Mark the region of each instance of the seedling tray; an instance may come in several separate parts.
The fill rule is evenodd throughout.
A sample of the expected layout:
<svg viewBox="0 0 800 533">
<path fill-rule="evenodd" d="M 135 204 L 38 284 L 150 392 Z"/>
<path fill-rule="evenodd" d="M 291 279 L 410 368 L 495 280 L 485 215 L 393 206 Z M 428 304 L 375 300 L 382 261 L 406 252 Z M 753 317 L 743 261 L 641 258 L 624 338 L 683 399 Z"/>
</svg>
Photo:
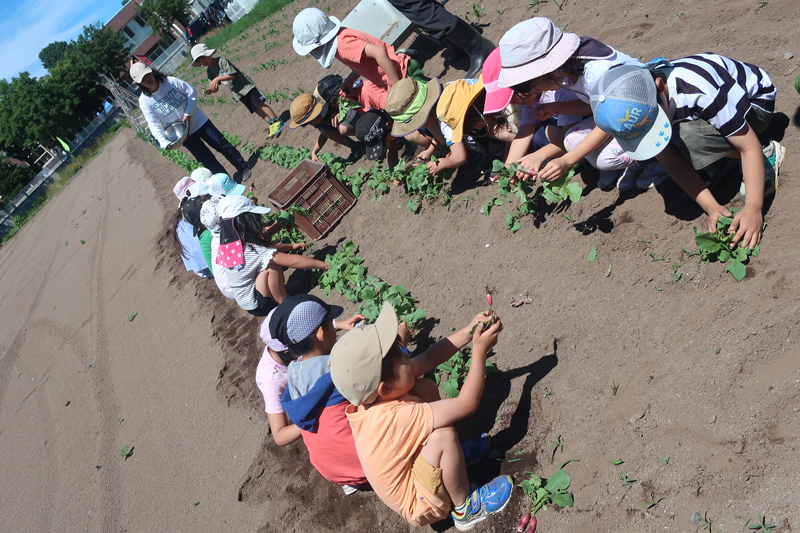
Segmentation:
<svg viewBox="0 0 800 533">
<path fill-rule="evenodd" d="M 325 236 L 354 205 L 357 199 L 328 171 L 324 164 L 305 159 L 274 189 L 268 195 L 269 201 L 281 210 L 293 205 L 306 210 L 307 216 L 295 215 L 295 224 L 309 239 L 317 240 Z"/>
</svg>

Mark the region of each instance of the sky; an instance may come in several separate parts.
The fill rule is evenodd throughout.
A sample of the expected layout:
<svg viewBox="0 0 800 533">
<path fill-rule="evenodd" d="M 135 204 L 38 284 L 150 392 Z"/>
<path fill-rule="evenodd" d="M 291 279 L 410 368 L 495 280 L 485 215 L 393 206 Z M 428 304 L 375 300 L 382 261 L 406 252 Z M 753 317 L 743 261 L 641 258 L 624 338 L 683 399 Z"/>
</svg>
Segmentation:
<svg viewBox="0 0 800 533">
<path fill-rule="evenodd" d="M 9 81 L 25 70 L 35 77 L 41 77 L 47 73 L 38 58 L 39 52 L 51 42 L 72 40 L 81 34 L 84 26 L 98 22 L 105 23 L 122 8 L 121 0 L 0 0 L 0 77 Z"/>
</svg>

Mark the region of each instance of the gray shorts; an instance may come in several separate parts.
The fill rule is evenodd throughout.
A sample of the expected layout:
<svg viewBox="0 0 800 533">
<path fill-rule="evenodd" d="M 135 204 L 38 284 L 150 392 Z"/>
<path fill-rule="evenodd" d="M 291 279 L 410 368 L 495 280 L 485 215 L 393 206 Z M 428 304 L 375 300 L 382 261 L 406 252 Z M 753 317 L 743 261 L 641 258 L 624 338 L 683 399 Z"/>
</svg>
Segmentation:
<svg viewBox="0 0 800 533">
<path fill-rule="evenodd" d="M 734 151 L 733 147 L 723 135 L 713 126 L 705 120 L 700 119 L 673 124 L 673 143 L 692 164 L 696 170 L 702 169 L 721 159 Z M 758 136 L 769 126 L 774 114 L 752 106 L 746 117 L 747 122 L 750 127 Z"/>
</svg>

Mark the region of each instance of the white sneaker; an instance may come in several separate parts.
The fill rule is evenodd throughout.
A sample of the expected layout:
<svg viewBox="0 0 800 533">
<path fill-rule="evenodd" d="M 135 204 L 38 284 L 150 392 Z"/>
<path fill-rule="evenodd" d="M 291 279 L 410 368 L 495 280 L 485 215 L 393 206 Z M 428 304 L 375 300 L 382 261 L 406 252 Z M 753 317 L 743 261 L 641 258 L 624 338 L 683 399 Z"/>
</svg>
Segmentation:
<svg viewBox="0 0 800 533">
<path fill-rule="evenodd" d="M 358 491 L 358 486 L 356 485 L 341 485 L 343 490 L 346 495 L 351 495 Z"/>
<path fill-rule="evenodd" d="M 773 140 L 768 145 L 763 148 L 765 173 L 764 197 L 767 197 L 775 193 L 780 169 L 785 158 L 786 150 L 781 144 Z M 746 196 L 745 185 L 744 180 L 740 187 L 740 196 L 742 201 L 745 202 Z"/>
</svg>

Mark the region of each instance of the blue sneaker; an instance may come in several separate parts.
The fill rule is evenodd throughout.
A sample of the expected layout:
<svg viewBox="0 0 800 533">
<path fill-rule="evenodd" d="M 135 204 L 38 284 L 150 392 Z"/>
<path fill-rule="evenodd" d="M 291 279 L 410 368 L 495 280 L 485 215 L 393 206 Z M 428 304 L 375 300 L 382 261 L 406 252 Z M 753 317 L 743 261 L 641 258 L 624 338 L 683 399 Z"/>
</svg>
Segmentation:
<svg viewBox="0 0 800 533">
<path fill-rule="evenodd" d="M 507 505 L 511 498 L 513 483 L 509 475 L 497 477 L 489 483 L 480 487 L 468 496 L 462 514 L 455 511 L 450 512 L 456 527 L 459 531 L 467 531 L 473 529 L 477 523 L 482 521 L 491 515 L 501 512 Z"/>
<path fill-rule="evenodd" d="M 466 466 L 469 467 L 478 463 L 488 451 L 490 446 L 490 437 L 484 433 L 483 433 L 460 443 L 465 459 Z"/>
<path fill-rule="evenodd" d="M 645 167 L 635 182 L 636 187 L 641 190 L 646 190 L 654 187 L 662 183 L 670 177 L 668 173 L 658 161 L 654 160 Z"/>
</svg>

